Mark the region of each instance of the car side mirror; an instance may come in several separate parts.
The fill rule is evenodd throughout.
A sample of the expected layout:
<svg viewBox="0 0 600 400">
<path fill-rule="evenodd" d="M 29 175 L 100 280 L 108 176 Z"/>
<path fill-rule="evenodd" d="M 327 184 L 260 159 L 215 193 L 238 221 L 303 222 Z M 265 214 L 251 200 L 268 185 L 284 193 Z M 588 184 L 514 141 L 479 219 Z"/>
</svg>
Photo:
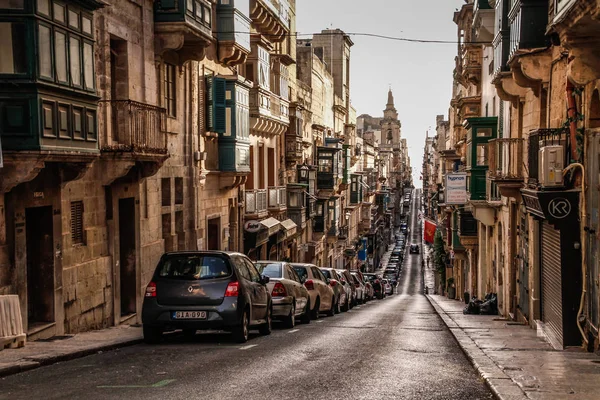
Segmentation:
<svg viewBox="0 0 600 400">
<path fill-rule="evenodd" d="M 270 277 L 266 276 L 262 275 L 264 276 L 261 276 L 261 283 L 264 284 L 268 284 L 270 281 Z"/>
</svg>

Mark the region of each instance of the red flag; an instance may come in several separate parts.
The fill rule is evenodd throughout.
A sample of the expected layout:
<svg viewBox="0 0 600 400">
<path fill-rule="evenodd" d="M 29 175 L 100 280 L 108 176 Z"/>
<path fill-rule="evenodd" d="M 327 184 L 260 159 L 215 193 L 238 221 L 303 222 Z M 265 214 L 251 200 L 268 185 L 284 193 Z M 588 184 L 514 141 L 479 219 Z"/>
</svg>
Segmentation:
<svg viewBox="0 0 600 400">
<path fill-rule="evenodd" d="M 433 244 L 437 225 L 432 221 L 425 219 L 424 224 L 424 241 L 427 243 Z"/>
</svg>

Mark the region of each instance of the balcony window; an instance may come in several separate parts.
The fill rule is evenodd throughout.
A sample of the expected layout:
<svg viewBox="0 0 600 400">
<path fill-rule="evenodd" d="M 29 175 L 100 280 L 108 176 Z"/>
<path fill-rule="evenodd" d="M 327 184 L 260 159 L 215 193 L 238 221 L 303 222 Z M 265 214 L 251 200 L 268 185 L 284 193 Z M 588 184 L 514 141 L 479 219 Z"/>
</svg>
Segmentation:
<svg viewBox="0 0 600 400">
<path fill-rule="evenodd" d="M 477 161 L 476 165 L 479 166 L 487 166 L 487 145 L 485 144 L 481 144 L 477 145 L 477 150 L 476 161 Z"/>
<path fill-rule="evenodd" d="M 321 172 L 331 173 L 333 170 L 333 160 L 331 159 L 324 159 L 320 158 L 319 160 L 318 171 Z"/>
<path fill-rule="evenodd" d="M 50 0 L 37 0 L 36 4 L 37 6 L 37 12 L 42 15 L 49 17 L 51 16 L 50 7 Z"/>
<path fill-rule="evenodd" d="M 0 22 L 0 48 L 2 48 L 2 57 L 0 57 L 0 74 L 22 74 L 27 72 L 27 67 L 26 42 L 27 38 L 26 33 L 26 28 L 24 23 Z"/>
<path fill-rule="evenodd" d="M 164 68 L 163 88 L 164 98 L 164 107 L 167 111 L 167 114 L 171 117 L 176 117 L 176 66 L 172 64 L 165 63 Z"/>
</svg>

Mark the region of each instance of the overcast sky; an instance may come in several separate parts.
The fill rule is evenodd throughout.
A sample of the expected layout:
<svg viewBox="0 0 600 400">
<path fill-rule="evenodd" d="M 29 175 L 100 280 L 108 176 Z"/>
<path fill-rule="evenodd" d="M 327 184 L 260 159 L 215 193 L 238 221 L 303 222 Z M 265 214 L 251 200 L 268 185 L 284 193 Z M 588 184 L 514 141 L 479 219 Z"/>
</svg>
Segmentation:
<svg viewBox="0 0 600 400">
<path fill-rule="evenodd" d="M 421 187 L 420 177 L 424 142 L 426 131 L 434 132 L 436 115 L 443 114 L 447 118 L 452 86 L 452 74 L 457 48 L 455 44 L 410 43 L 356 35 L 350 35 L 355 44 L 351 50 L 351 100 L 358 114 L 369 114 L 373 116 L 381 116 L 387 100 L 388 89 L 391 84 L 402 125 L 402 137 L 407 138 L 409 146 L 415 186 Z M 351 0 L 297 0 L 297 30 L 300 35 L 319 32 L 330 27 L 342 29 L 347 33 L 366 33 L 415 39 L 438 40 L 456 40 L 457 27 L 453 22 L 453 12 L 463 4 L 465 0 L 371 0 L 367 1 Z"/>
</svg>

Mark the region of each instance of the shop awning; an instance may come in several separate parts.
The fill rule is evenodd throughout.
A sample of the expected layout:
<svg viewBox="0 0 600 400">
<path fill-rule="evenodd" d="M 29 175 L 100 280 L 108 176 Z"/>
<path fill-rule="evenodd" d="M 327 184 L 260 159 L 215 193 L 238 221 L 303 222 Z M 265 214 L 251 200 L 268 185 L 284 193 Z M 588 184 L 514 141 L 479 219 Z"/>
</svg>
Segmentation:
<svg viewBox="0 0 600 400">
<path fill-rule="evenodd" d="M 271 217 L 264 220 L 260 221 L 261 225 L 267 230 L 268 230 L 268 235 L 270 236 L 278 232 L 281 226 L 281 222 L 278 220 L 272 217 Z"/>
<path fill-rule="evenodd" d="M 296 234 L 297 229 L 297 225 L 294 221 L 290 219 L 286 219 L 280 223 L 282 229 L 285 233 L 286 238 L 288 238 Z"/>
</svg>

